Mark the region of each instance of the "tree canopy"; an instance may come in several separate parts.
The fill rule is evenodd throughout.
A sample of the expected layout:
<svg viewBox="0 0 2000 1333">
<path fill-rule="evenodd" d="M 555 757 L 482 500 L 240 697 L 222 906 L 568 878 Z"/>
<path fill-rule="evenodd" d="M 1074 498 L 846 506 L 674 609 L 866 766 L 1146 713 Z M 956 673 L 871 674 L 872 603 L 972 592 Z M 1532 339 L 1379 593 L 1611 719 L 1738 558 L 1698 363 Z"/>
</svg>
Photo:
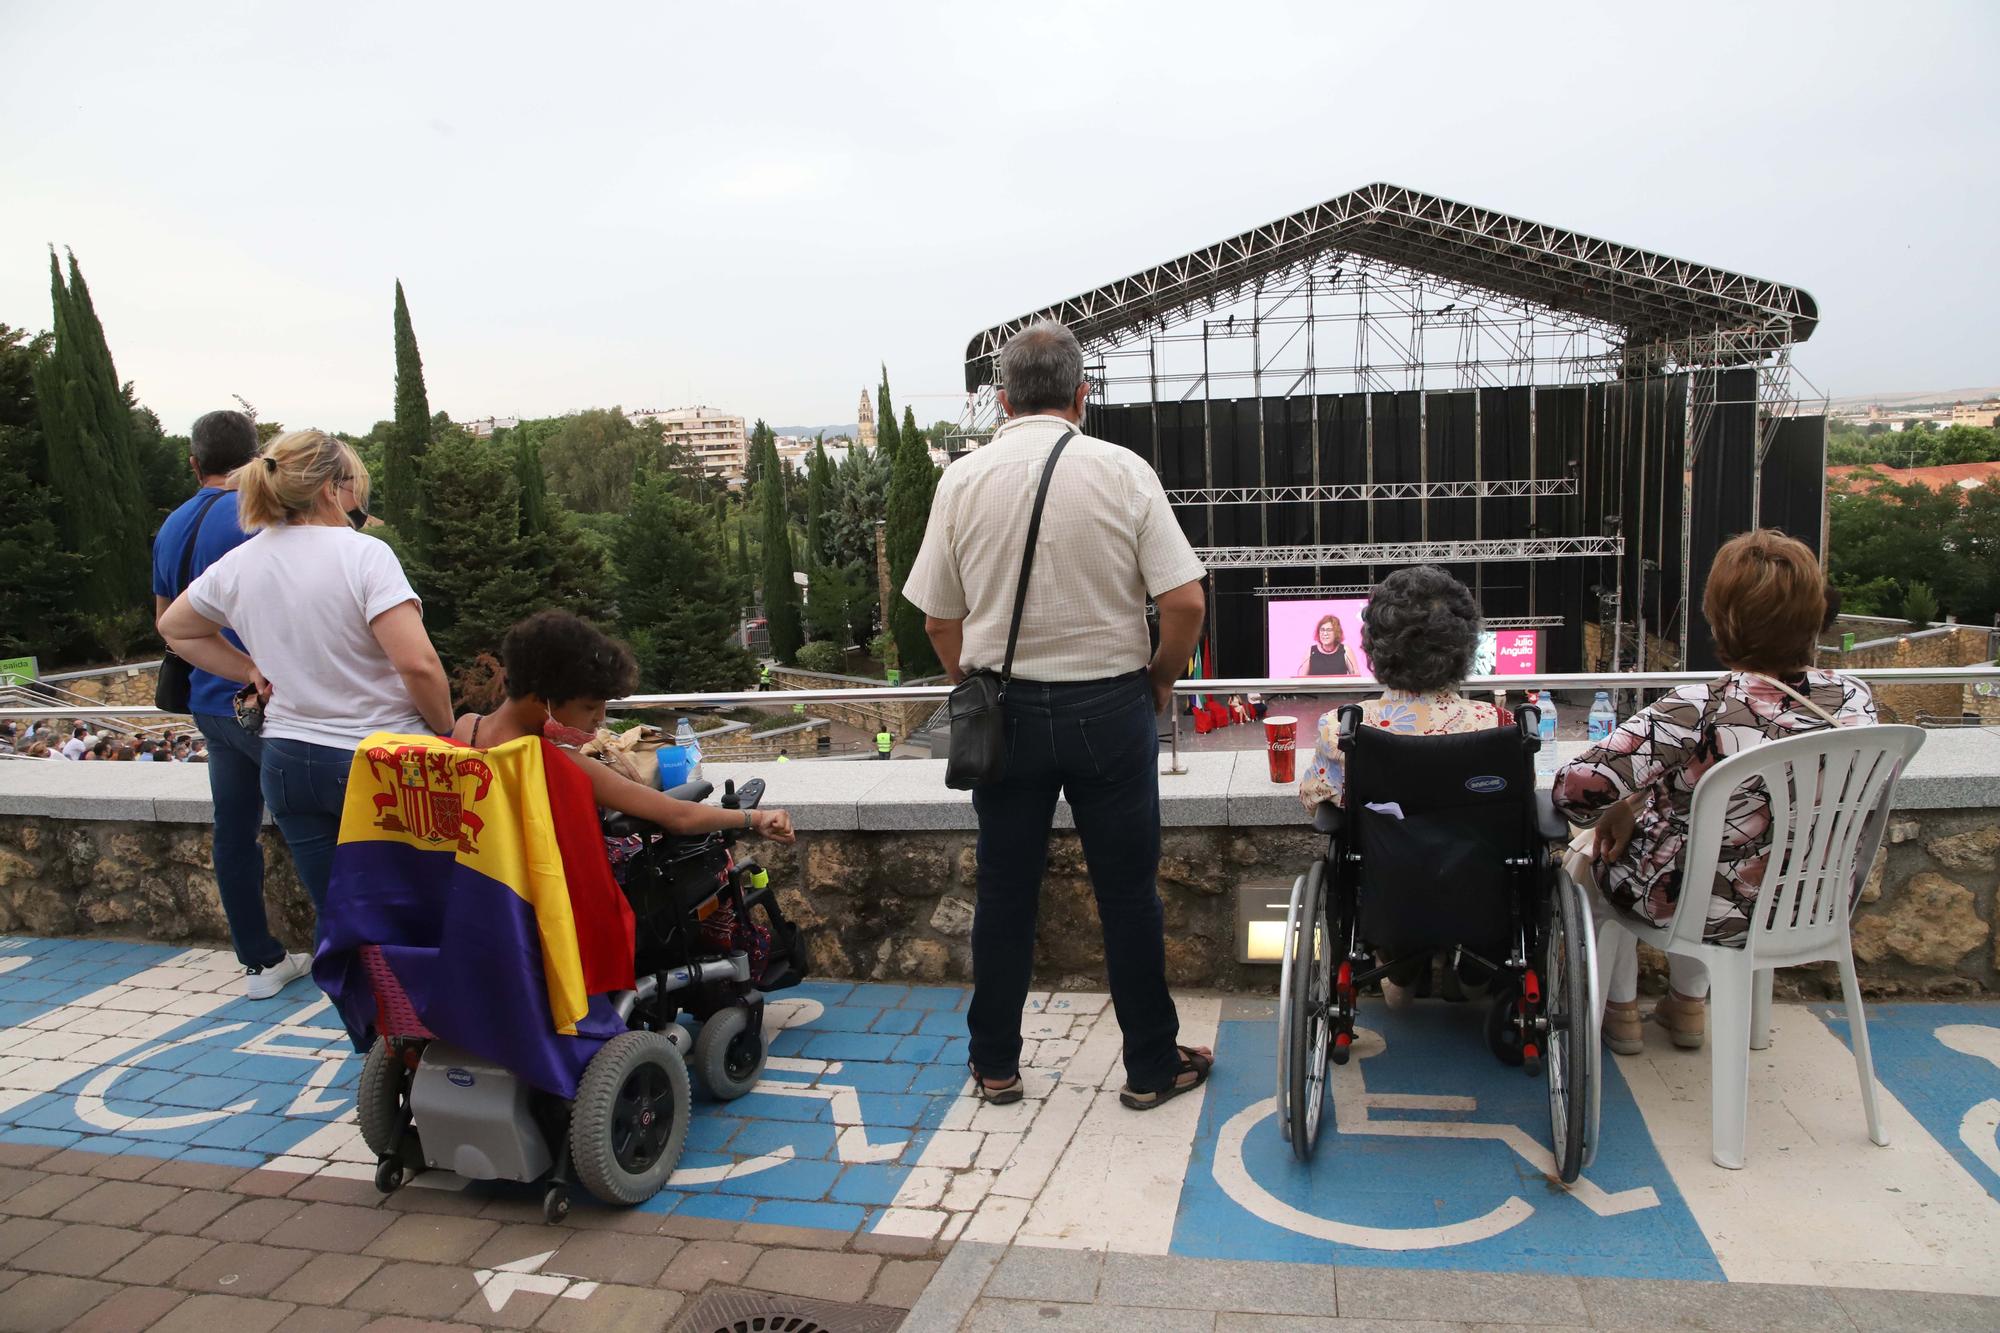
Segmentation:
<svg viewBox="0 0 2000 1333">
<path fill-rule="evenodd" d="M 424 498 L 420 469 L 431 439 L 433 423 L 428 403 L 420 354 L 400 279 L 395 284 L 394 316 L 395 406 L 393 426 L 386 441 L 380 513 L 407 540 L 419 546 L 424 517 Z"/>
</svg>

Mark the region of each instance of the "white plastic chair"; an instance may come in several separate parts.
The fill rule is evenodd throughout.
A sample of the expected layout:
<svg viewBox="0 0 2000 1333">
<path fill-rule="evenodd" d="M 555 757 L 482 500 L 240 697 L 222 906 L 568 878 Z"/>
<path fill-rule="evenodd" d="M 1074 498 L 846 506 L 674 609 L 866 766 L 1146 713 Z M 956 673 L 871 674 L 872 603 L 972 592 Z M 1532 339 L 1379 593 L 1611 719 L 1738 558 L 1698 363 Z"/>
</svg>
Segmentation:
<svg viewBox="0 0 2000 1333">
<path fill-rule="evenodd" d="M 1880 845 L 1897 778 L 1925 741 L 1922 729 L 1902 724 L 1819 730 L 1754 746 L 1717 764 L 1699 780 L 1693 795 L 1678 907 L 1670 927 L 1643 925 L 1625 913 L 1606 913 L 1597 928 L 1600 957 L 1618 943 L 1610 932 L 1622 930 L 1667 953 L 1698 959 L 1710 977 L 1711 1120 L 1712 1156 L 1718 1166 L 1741 1170 L 1745 1160 L 1749 1051 L 1768 1047 L 1773 969 L 1827 960 L 1837 962 L 1870 1139 L 1886 1147 L 1850 933 L 1852 903 Z M 1728 806 L 1739 789 L 1759 780 L 1770 797 L 1770 859 L 1742 949 L 1702 942 Z"/>
</svg>

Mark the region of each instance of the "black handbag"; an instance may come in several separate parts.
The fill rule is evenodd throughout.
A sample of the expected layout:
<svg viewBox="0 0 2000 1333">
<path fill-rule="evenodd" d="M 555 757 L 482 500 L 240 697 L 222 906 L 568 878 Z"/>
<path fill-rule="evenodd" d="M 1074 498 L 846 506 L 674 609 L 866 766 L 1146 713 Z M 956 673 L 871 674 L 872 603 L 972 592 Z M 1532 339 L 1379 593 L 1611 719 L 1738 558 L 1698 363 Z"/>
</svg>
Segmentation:
<svg viewBox="0 0 2000 1333">
<path fill-rule="evenodd" d="M 950 789 L 969 790 L 1003 780 L 1007 765 L 1007 746 L 1003 712 L 1006 689 L 1011 675 L 1042 515 L 1054 468 L 1065 446 L 1076 432 L 1067 430 L 1056 443 L 1045 464 L 1031 514 L 1013 608 L 1003 668 L 997 673 L 986 667 L 971 672 L 952 691 L 948 700 L 950 741 L 945 780 Z"/>
<path fill-rule="evenodd" d="M 154 706 L 164 712 L 188 714 L 191 701 L 191 668 L 185 660 L 164 646 L 157 673 Z M 200 531 L 210 508 L 222 497 L 219 491 L 207 499 L 199 510 L 180 563 L 178 579 L 173 592 L 176 597 L 185 591 L 190 579 L 192 564 Z"/>
</svg>

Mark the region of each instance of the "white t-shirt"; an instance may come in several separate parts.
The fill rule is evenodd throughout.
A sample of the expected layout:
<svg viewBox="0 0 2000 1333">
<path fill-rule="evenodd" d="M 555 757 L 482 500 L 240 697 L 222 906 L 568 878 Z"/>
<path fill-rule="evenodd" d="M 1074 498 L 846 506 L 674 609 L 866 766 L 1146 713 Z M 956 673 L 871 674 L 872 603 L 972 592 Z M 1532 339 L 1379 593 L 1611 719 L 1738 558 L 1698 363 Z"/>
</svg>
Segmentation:
<svg viewBox="0 0 2000 1333">
<path fill-rule="evenodd" d="M 62 748 L 61 753 L 65 758 L 72 760 L 81 760 L 88 748 L 82 739 L 73 737 L 70 741 L 66 742 Z"/>
<path fill-rule="evenodd" d="M 428 729 L 402 681 L 371 632 L 373 619 L 417 597 L 392 549 L 383 542 L 347 528 L 322 525 L 289 525 L 262 530 L 209 567 L 186 590 L 190 605 L 203 616 L 237 631 L 253 661 L 273 686 L 261 735 L 350 750 L 376 730 L 423 733 Z"/>
</svg>

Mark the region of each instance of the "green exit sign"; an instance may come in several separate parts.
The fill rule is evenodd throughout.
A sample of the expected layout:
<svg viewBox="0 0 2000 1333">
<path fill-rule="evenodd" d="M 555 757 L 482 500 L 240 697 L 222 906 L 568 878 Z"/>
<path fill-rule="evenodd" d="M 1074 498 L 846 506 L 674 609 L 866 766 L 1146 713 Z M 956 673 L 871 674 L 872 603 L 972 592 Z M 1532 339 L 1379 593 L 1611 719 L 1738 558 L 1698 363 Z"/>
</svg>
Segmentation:
<svg viewBox="0 0 2000 1333">
<path fill-rule="evenodd" d="M 38 679 L 38 660 L 32 656 L 0 659 L 0 686 L 21 684 Z"/>
</svg>

